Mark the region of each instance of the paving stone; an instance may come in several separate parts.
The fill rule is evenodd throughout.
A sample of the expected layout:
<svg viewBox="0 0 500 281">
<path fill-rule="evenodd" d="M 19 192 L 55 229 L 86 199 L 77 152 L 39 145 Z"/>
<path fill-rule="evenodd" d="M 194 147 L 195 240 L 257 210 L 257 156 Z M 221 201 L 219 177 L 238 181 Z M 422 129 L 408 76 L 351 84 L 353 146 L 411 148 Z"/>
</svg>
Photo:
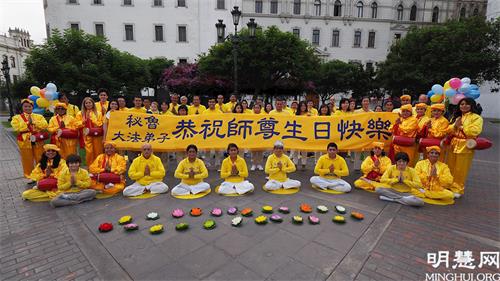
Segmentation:
<svg viewBox="0 0 500 281">
<path fill-rule="evenodd" d="M 300 251 L 295 254 L 293 258 L 298 261 L 304 264 L 315 268 L 324 274 L 329 275 L 341 260 L 344 256 L 340 253 L 334 250 L 319 244 L 315 242 L 311 242 L 303 247 Z"/>
<path fill-rule="evenodd" d="M 210 245 L 207 245 L 179 259 L 179 263 L 183 264 L 193 275 L 200 279 L 202 279 L 208 276 L 227 263 L 231 260 L 230 257 L 223 252 Z"/>
<path fill-rule="evenodd" d="M 231 280 L 229 281 L 236 280 L 263 280 L 263 277 L 259 273 L 252 270 L 242 265 L 235 261 L 231 261 L 224 265 L 218 270 L 206 278 L 205 280 Z"/>
<path fill-rule="evenodd" d="M 239 255 L 250 248 L 256 245 L 255 241 L 245 236 L 240 234 L 236 231 L 230 231 L 225 235 L 217 239 L 214 244 L 216 247 L 224 251 L 233 257 L 235 257 Z"/>
<path fill-rule="evenodd" d="M 321 272 L 303 264 L 292 259 L 290 259 L 287 263 L 281 266 L 270 276 L 265 280 L 326 280 L 326 275 Z"/>
</svg>

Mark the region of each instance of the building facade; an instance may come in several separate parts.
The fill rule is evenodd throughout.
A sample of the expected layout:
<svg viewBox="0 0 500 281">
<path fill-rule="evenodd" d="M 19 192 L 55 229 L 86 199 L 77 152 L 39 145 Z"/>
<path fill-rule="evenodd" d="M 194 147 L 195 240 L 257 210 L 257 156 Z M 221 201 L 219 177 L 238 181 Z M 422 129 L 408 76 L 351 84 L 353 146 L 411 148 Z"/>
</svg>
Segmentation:
<svg viewBox="0 0 500 281">
<path fill-rule="evenodd" d="M 9 28 L 8 35 L 0 35 L 0 58 L 2 62 L 6 57 L 10 68 L 11 82 L 15 82 L 24 74 L 25 70 L 24 61 L 27 57 L 30 49 L 33 45 L 29 32 L 17 28 L 13 29 Z M 3 75 L 1 75 L 0 79 L 4 79 Z"/>
</svg>

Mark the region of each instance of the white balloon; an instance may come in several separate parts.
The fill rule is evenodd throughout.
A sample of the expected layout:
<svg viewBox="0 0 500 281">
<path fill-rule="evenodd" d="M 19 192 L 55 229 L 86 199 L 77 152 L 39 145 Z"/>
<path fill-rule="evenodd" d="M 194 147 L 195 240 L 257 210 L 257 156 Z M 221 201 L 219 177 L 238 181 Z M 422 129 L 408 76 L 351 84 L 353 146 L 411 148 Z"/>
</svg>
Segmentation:
<svg viewBox="0 0 500 281">
<path fill-rule="evenodd" d="M 471 84 L 471 79 L 467 77 L 465 77 L 461 79 L 462 83 L 465 84 Z"/>
</svg>

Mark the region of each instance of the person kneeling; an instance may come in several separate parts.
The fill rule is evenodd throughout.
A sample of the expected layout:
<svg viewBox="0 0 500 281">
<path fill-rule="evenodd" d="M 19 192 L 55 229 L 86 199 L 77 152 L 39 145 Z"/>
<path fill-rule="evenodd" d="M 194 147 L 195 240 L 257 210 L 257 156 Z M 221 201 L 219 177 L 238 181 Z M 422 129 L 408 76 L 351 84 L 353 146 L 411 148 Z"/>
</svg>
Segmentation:
<svg viewBox="0 0 500 281">
<path fill-rule="evenodd" d="M 182 195 L 197 194 L 206 191 L 210 189 L 210 185 L 202 180 L 208 177 L 208 171 L 203 161 L 197 157 L 198 148 L 195 145 L 189 144 L 186 150 L 187 154 L 187 158 L 184 159 L 179 163 L 174 175 L 176 178 L 181 179 L 181 183 L 180 183 L 172 189 L 172 195 Z"/>
<path fill-rule="evenodd" d="M 267 159 L 265 167 L 265 171 L 269 176 L 268 182 L 264 185 L 264 189 L 269 190 L 277 190 L 282 188 L 287 189 L 295 188 L 299 188 L 301 185 L 300 181 L 289 179 L 287 175 L 289 173 L 296 171 L 296 167 L 289 157 L 283 153 L 284 149 L 284 144 L 280 141 L 275 141 L 273 149 L 273 154 L 269 155 Z"/>
<path fill-rule="evenodd" d="M 448 190 L 453 184 L 453 177 L 451 174 L 450 170 L 446 164 L 439 161 L 441 150 L 439 146 L 432 146 L 426 148 L 428 159 L 421 160 L 416 164 L 415 169 L 422 183 L 424 197 L 435 200 L 439 204 L 454 204 L 454 195 L 452 191 Z"/>
<path fill-rule="evenodd" d="M 116 145 L 114 142 L 108 141 L 104 145 L 104 153 L 99 155 L 89 167 L 89 172 L 93 175 L 92 182 L 92 188 L 99 192 L 107 194 L 115 194 L 122 191 L 125 185 L 125 179 L 124 174 L 126 171 L 126 161 L 124 157 L 116 153 Z"/>
<path fill-rule="evenodd" d="M 168 191 L 168 186 L 162 181 L 165 175 L 165 169 L 159 157 L 153 155 L 153 150 L 151 144 L 143 144 L 141 151 L 141 155 L 134 159 L 129 169 L 128 174 L 130 178 L 136 182 L 122 190 L 124 196 L 138 196 L 148 192 L 155 194 L 164 193 Z"/>
<path fill-rule="evenodd" d="M 323 190 L 328 189 L 340 192 L 351 192 L 351 185 L 346 181 L 341 179 L 341 177 L 349 175 L 349 170 L 347 166 L 346 161 L 339 155 L 337 155 L 338 149 L 337 145 L 333 142 L 328 144 L 327 149 L 327 154 L 321 156 L 318 161 L 315 167 L 314 173 L 320 176 L 314 176 L 310 178 L 310 182 L 315 186 Z"/>
<path fill-rule="evenodd" d="M 365 174 L 353 183 L 358 188 L 366 190 L 371 192 L 375 190 L 376 185 L 380 182 L 380 178 L 388 168 L 392 165 L 389 157 L 385 156 L 384 147 L 384 142 L 374 142 L 372 145 L 372 149 L 370 157 L 365 158 L 361 166 L 361 171 Z"/>
<path fill-rule="evenodd" d="M 410 159 L 407 153 L 403 152 L 398 152 L 395 156 L 396 164 L 389 167 L 382 176 L 380 184 L 376 184 L 375 192 L 379 194 L 379 198 L 382 200 L 400 203 L 404 205 L 417 206 L 423 206 L 424 202 L 421 198 L 421 182 L 415 170 L 408 166 Z"/>
<path fill-rule="evenodd" d="M 248 169 L 246 163 L 244 159 L 238 155 L 239 151 L 237 144 L 232 143 L 228 145 L 227 151 L 230 156 L 223 160 L 220 175 L 225 181 L 219 187 L 218 193 L 223 194 L 244 194 L 250 192 L 254 190 L 254 185 L 244 178 L 248 177 Z"/>
<path fill-rule="evenodd" d="M 91 181 L 88 171 L 80 168 L 81 160 L 80 156 L 72 154 L 67 157 L 66 161 L 68 168 L 63 170 L 58 178 L 58 195 L 49 202 L 52 207 L 60 207 L 78 204 L 86 201 L 93 200 L 96 195 L 96 190 L 90 189 Z"/>
</svg>

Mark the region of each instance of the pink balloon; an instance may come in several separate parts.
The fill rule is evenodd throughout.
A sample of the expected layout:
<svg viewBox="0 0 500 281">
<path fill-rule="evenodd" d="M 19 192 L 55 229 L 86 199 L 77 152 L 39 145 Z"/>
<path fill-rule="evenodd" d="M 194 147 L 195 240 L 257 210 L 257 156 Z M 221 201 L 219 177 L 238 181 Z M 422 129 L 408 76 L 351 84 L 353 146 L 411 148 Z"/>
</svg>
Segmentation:
<svg viewBox="0 0 500 281">
<path fill-rule="evenodd" d="M 461 94 L 457 94 L 452 97 L 450 102 L 455 105 L 457 105 L 461 100 L 465 98 L 465 95 Z"/>
<path fill-rule="evenodd" d="M 456 90 L 462 85 L 462 83 L 461 79 L 457 78 L 454 78 L 450 79 L 450 84 L 449 82 L 450 87 Z"/>
</svg>

